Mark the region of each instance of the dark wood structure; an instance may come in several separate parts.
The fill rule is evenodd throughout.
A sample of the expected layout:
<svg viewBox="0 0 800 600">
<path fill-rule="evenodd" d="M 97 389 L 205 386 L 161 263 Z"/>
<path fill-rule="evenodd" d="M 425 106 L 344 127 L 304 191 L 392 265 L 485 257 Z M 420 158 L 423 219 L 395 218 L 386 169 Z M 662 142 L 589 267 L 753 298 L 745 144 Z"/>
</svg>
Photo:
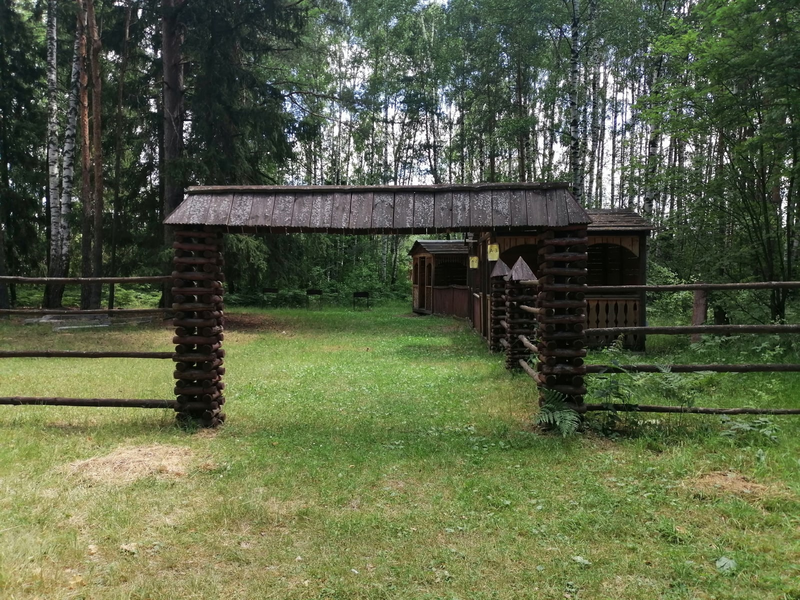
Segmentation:
<svg viewBox="0 0 800 600">
<path fill-rule="evenodd" d="M 465 318 L 469 316 L 470 290 L 467 284 L 468 260 L 468 248 L 463 240 L 417 240 L 409 251 L 412 258 L 412 310 L 420 314 L 437 314 L 452 315 Z"/>
<path fill-rule="evenodd" d="M 177 353 L 185 358 L 185 370 L 176 372 L 179 415 L 202 417 L 207 424 L 215 425 L 225 419 L 219 408 L 223 403 L 222 330 L 223 326 L 220 236 L 223 232 L 436 233 L 467 232 L 468 253 L 480 252 L 479 239 L 534 237 L 539 240 L 558 238 L 567 243 L 553 256 L 542 256 L 532 263 L 554 272 L 546 280 L 559 284 L 585 287 L 585 279 L 570 276 L 575 269 L 585 270 L 587 257 L 585 243 L 572 244 L 575 237 L 584 238 L 591 218 L 575 201 L 566 184 L 508 183 L 500 184 L 414 186 L 278 186 L 190 187 L 182 204 L 164 222 L 177 228 L 176 263 L 185 266 L 173 274 L 177 293 L 186 295 L 174 308 L 180 311 Z M 488 319 L 487 288 L 477 297 L 471 292 L 468 314 Z M 568 334 L 570 347 L 582 346 L 583 327 Z M 504 341 L 508 344 L 519 323 L 505 321 Z M 556 333 L 549 349 L 558 347 L 561 323 L 545 325 Z M 569 307 L 557 310 L 569 312 L 572 319 L 583 318 L 583 310 Z M 485 258 L 478 266 L 486 281 L 491 271 Z M 546 291 L 545 296 L 561 299 L 571 295 Z M 507 361 L 510 368 L 522 368 L 512 360 L 518 353 L 512 353 Z M 435 311 L 431 294 L 431 304 L 422 303 L 423 310 Z M 582 396 L 574 396 L 571 401 L 582 404 Z M 533 327 L 527 318 L 523 332 Z M 434 287 L 432 260 L 430 286 Z"/>
<path fill-rule="evenodd" d="M 592 222 L 588 224 L 586 241 L 587 259 L 587 325 L 587 329 L 644 325 L 646 321 L 645 292 L 623 293 L 592 292 L 591 286 L 640 285 L 646 282 L 647 242 L 652 226 L 637 214 L 627 210 L 595 210 L 585 211 Z M 490 259 L 490 245 L 496 245 L 499 259 L 511 267 L 521 256 L 539 278 L 542 274 L 537 266 L 542 233 L 533 231 L 482 231 L 472 239 L 467 239 L 470 255 L 477 258 L 477 269 L 470 269 L 469 284 L 473 294 L 472 313 L 472 324 L 486 340 L 491 340 L 491 272 L 496 262 Z M 625 337 L 626 347 L 644 349 L 645 336 L 634 334 Z M 614 339 L 609 336 L 590 336 L 590 345 L 598 346 L 610 343 Z"/>
</svg>

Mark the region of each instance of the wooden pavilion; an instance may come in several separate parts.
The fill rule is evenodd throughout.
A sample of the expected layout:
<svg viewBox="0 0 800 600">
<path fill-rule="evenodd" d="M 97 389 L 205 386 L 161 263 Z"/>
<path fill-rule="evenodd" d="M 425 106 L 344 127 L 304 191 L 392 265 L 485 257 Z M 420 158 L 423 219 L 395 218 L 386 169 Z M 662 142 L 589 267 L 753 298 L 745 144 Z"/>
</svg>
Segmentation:
<svg viewBox="0 0 800 600">
<path fill-rule="evenodd" d="M 637 285 L 646 284 L 647 242 L 652 226 L 642 217 L 630 210 L 590 209 L 585 212 L 592 222 L 588 226 L 588 264 L 586 301 L 587 329 L 630 326 L 642 326 L 646 324 L 645 293 L 641 292 L 625 295 L 614 295 L 591 293 L 591 286 L 608 285 Z M 488 340 L 491 326 L 491 273 L 498 258 L 511 267 L 521 256 L 539 278 L 543 275 L 539 266 L 539 248 L 542 242 L 541 235 L 536 232 L 511 232 L 482 231 L 473 239 L 467 239 L 469 253 L 478 268 L 470 270 L 469 283 L 473 296 L 471 319 L 476 330 Z M 625 337 L 625 346 L 634 349 L 643 349 L 645 341 L 643 335 Z M 606 337 L 600 338 L 589 335 L 589 344 L 595 346 L 606 345 L 614 340 Z"/>
<path fill-rule="evenodd" d="M 585 391 L 580 370 L 585 350 L 585 307 L 587 228 L 592 218 L 579 206 L 565 184 L 507 183 L 499 184 L 415 186 L 239 186 L 188 188 L 184 201 L 164 221 L 175 229 L 173 286 L 176 334 L 176 396 L 178 417 L 199 417 L 212 426 L 224 420 L 223 343 L 224 316 L 221 238 L 226 232 L 245 233 L 271 232 L 286 233 L 470 233 L 469 255 L 480 257 L 476 271 L 484 277 L 470 276 L 472 313 L 483 310 L 485 297 L 476 292 L 490 272 L 488 241 L 535 238 L 541 244 L 535 265 L 542 271 L 540 290 L 533 294 L 522 280 L 506 291 L 507 314 L 505 339 L 509 368 L 523 368 L 523 357 L 535 350 L 544 369 L 537 383 L 565 394 L 570 401 L 580 405 Z M 544 333 L 540 347 L 528 348 L 522 338 L 536 322 Z M 537 302 L 536 316 L 515 316 L 517 303 Z M 520 243 L 506 243 L 510 251 Z M 527 267 L 515 271 L 530 273 Z"/>
<path fill-rule="evenodd" d="M 420 314 L 438 314 L 451 315 L 465 318 L 469 316 L 470 289 L 467 284 L 468 262 L 468 248 L 463 240 L 416 240 L 409 252 L 412 257 L 412 310 Z"/>
</svg>

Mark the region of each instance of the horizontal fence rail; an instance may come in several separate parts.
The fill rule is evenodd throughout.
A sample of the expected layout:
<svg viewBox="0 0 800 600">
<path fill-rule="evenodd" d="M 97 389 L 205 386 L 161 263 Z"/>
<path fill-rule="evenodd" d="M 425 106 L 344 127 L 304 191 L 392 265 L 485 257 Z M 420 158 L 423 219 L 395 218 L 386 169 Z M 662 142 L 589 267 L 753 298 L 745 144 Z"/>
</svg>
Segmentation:
<svg viewBox="0 0 800 600">
<path fill-rule="evenodd" d="M 41 358 L 122 358 L 147 359 L 172 359 L 177 355 L 172 352 L 139 352 L 117 351 L 36 351 L 22 350 L 24 351 L 0 351 L 0 358 L 18 358 L 22 357 Z"/>
<path fill-rule="evenodd" d="M 768 372 L 800 372 L 800 364 L 694 364 L 661 366 L 648 364 L 614 365 L 588 365 L 584 366 L 586 374 L 619 373 L 663 373 L 667 372 L 676 373 L 710 372 L 733 373 L 738 372 L 745 373 Z"/>
<path fill-rule="evenodd" d="M 169 408 L 175 409 L 177 400 L 131 399 L 85 398 L 39 397 L 0 397 L 0 405 L 33 406 L 72 406 L 79 407 L 150 408 L 160 409 Z"/>
<path fill-rule="evenodd" d="M 601 328 L 587 329 L 585 334 L 592 336 L 636 334 L 665 334 L 669 335 L 692 334 L 707 334 L 730 335 L 740 333 L 800 333 L 800 324 L 784 324 L 782 325 L 711 325 L 689 326 L 654 326 Z"/>
<path fill-rule="evenodd" d="M 132 277 L 79 277 L 71 278 L 67 277 L 61 278 L 37 277 L 9 276 L 0 276 L 0 283 L 50 284 L 74 284 L 99 283 L 103 284 L 122 283 L 166 283 L 171 281 L 172 276 L 154 276 Z"/>
<path fill-rule="evenodd" d="M 669 406 L 626 404 L 585 404 L 574 408 L 578 413 L 600 411 L 635 412 L 664 413 L 733 415 L 748 414 L 756 415 L 760 414 L 771 415 L 800 415 L 800 408 L 792 409 L 762 408 L 743 407 L 735 408 L 711 408 L 703 407 Z"/>
<path fill-rule="evenodd" d="M 78 315 L 101 314 L 123 315 L 144 314 L 150 314 L 172 312 L 172 308 L 120 309 L 109 308 L 107 309 L 0 309 L 0 315 L 4 314 L 29 315 L 33 316 L 40 315 Z"/>
</svg>

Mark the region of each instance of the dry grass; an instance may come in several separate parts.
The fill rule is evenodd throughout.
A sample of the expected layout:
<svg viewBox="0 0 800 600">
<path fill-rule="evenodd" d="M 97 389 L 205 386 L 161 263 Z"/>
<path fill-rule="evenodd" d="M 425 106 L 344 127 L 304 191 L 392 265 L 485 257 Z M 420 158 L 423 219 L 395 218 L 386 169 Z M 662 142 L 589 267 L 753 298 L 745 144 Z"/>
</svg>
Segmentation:
<svg viewBox="0 0 800 600">
<path fill-rule="evenodd" d="M 171 478 L 178 478 L 186 476 L 194 457 L 193 451 L 186 447 L 155 444 L 146 446 L 121 447 L 108 454 L 70 463 L 65 469 L 67 473 L 95 483 L 117 485 L 129 484 L 146 477 Z"/>
</svg>

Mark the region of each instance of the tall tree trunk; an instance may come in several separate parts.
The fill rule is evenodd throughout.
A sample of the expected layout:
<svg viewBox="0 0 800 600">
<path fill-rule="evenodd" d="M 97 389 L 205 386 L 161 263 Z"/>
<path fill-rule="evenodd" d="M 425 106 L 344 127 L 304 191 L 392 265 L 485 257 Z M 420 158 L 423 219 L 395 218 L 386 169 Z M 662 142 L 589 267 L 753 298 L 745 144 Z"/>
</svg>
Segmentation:
<svg viewBox="0 0 800 600">
<path fill-rule="evenodd" d="M 117 98 L 117 107 L 115 117 L 115 156 L 113 190 L 113 208 L 110 259 L 110 276 L 118 276 L 117 255 L 118 236 L 121 208 L 120 188 L 121 184 L 121 164 L 123 149 L 122 139 L 123 139 L 122 131 L 124 88 L 128 59 L 128 47 L 130 36 L 130 28 L 132 13 L 132 6 L 129 2 L 126 7 L 123 35 L 122 55 L 118 75 Z M 115 285 L 111 284 L 109 290 L 109 308 L 114 308 L 115 302 Z"/>
<path fill-rule="evenodd" d="M 162 54 L 163 76 L 164 156 L 164 216 L 172 212 L 182 202 L 183 192 L 183 183 L 181 175 L 175 172 L 175 162 L 183 156 L 184 144 L 183 140 L 184 130 L 184 78 L 182 52 L 183 34 L 180 13 L 187 0 L 163 0 L 162 9 Z"/>
<path fill-rule="evenodd" d="M 183 177 L 176 169 L 177 162 L 184 154 L 184 74 L 182 53 L 183 29 L 180 19 L 181 9 L 186 5 L 186 0 L 162 0 L 162 51 L 163 85 L 162 99 L 163 113 L 163 155 L 162 170 L 163 198 L 163 216 L 167 216 L 181 204 L 183 193 Z M 160 304 L 166 307 L 172 303 L 169 285 L 165 283 Z M 164 231 L 165 246 L 171 245 L 172 235 L 170 228 L 165 226 Z M 170 264 L 164 264 L 165 272 L 169 270 Z"/>
<path fill-rule="evenodd" d="M 58 99 L 57 76 L 57 0 L 48 0 L 47 11 L 46 43 L 47 47 L 47 111 L 48 115 L 47 130 L 47 149 L 48 177 L 47 198 L 50 209 L 50 242 L 48 275 L 52 277 L 64 276 L 62 269 L 63 263 L 59 235 L 61 228 L 61 218 L 58 200 L 59 196 L 59 183 L 58 162 L 59 158 L 58 141 Z M 44 306 L 52 308 L 60 307 L 64 287 L 51 286 L 46 286 L 43 301 Z"/>
<path fill-rule="evenodd" d="M 83 277 L 92 277 L 92 229 L 93 217 L 92 213 L 91 158 L 91 142 L 89 120 L 88 64 L 86 30 L 86 6 L 83 0 L 78 0 L 80 47 L 81 70 L 80 68 L 79 116 L 81 135 L 81 197 L 82 212 L 81 235 L 81 273 Z M 91 294 L 91 284 L 82 284 L 81 289 L 81 308 L 86 309 L 90 308 Z"/>
<path fill-rule="evenodd" d="M 94 0 L 87 0 L 87 15 L 88 31 L 91 42 L 92 111 L 92 145 L 94 185 L 93 192 L 93 238 L 92 261 L 92 277 L 102 277 L 102 228 L 104 204 L 103 154 L 102 147 L 102 84 L 100 74 L 100 57 L 102 46 L 98 30 L 94 5 Z M 90 301 L 90 308 L 100 308 L 102 284 L 96 282 L 92 287 Z"/>
<path fill-rule="evenodd" d="M 577 202 L 581 204 L 583 200 L 582 191 L 580 149 L 578 96 L 580 61 L 580 0 L 567 0 L 571 7 L 571 31 L 570 54 L 569 100 L 570 132 L 569 165 L 571 177 L 571 188 Z"/>
</svg>

